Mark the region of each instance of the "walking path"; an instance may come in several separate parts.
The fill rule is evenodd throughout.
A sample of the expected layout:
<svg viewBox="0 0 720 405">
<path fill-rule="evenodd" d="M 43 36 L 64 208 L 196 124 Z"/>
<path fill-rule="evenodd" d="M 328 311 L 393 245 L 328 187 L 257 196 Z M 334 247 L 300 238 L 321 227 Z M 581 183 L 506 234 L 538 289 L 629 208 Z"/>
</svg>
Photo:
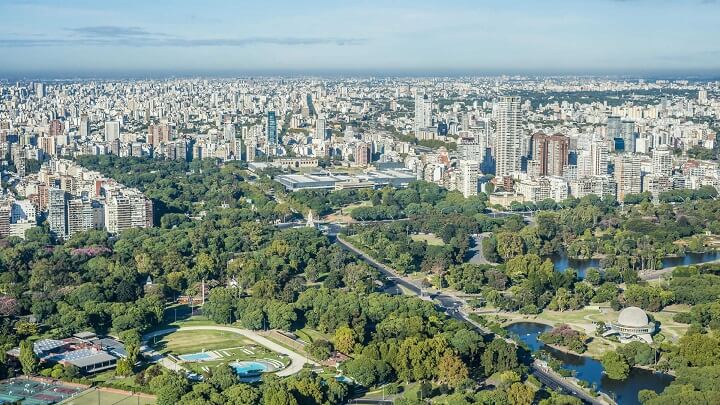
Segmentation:
<svg viewBox="0 0 720 405">
<path fill-rule="evenodd" d="M 287 355 L 291 361 L 290 365 L 286 368 L 276 373 L 280 377 L 292 375 L 301 371 L 305 363 L 307 363 L 317 366 L 318 364 L 295 352 L 262 336 L 255 331 L 226 326 L 212 325 L 204 325 L 202 326 L 185 326 L 160 330 L 151 332 L 143 336 L 143 342 L 147 347 L 147 341 L 155 337 L 164 335 L 178 331 L 194 331 L 205 330 L 222 331 L 241 335 L 275 352 Z M 149 357 L 169 369 L 178 371 L 185 368 L 174 362 L 167 357 L 149 348 L 149 345 L 147 350 L 143 353 L 149 353 Z"/>
</svg>

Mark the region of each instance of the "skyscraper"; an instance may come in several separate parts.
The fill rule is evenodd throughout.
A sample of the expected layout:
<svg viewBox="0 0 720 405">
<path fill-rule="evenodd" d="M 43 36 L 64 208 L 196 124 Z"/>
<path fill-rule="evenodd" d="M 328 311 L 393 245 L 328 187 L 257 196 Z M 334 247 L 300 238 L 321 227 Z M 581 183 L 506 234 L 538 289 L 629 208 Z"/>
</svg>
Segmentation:
<svg viewBox="0 0 720 405">
<path fill-rule="evenodd" d="M 617 138 L 621 138 L 621 117 L 617 116 L 609 116 L 606 123 L 607 139 L 613 140 Z"/>
<path fill-rule="evenodd" d="M 666 145 L 660 145 L 654 149 L 652 153 L 653 165 L 653 173 L 656 175 L 668 177 L 672 175 L 672 157 L 670 148 Z"/>
<path fill-rule="evenodd" d="M 314 139 L 321 140 L 325 140 L 326 132 L 326 120 L 323 118 L 318 118 L 316 122 L 316 127 L 314 135 Z"/>
<path fill-rule="evenodd" d="M 120 125 L 119 121 L 106 121 L 105 124 L 104 134 L 105 136 L 105 142 L 112 142 L 119 139 L 120 135 Z"/>
<path fill-rule="evenodd" d="M 91 202 L 89 199 L 77 198 L 67 200 L 67 220 L 68 236 L 71 236 L 79 232 L 85 231 L 93 228 L 93 211 Z"/>
<path fill-rule="evenodd" d="M 539 175 L 544 176 L 562 176 L 564 167 L 568 164 L 569 150 L 569 138 L 559 134 L 549 136 L 542 133 L 537 133 L 532 136 L 533 151 L 532 160 L 538 163 L 539 171 Z"/>
<path fill-rule="evenodd" d="M 520 159 L 521 123 L 520 97 L 514 96 L 501 97 L 498 104 L 496 122 L 497 120 L 495 142 L 496 164 L 496 177 L 510 176 L 512 173 L 519 172 L 521 164 Z"/>
<path fill-rule="evenodd" d="M 418 136 L 419 131 L 432 126 L 432 98 L 422 90 L 418 89 L 415 95 L 415 120 L 414 124 L 415 135 Z"/>
<path fill-rule="evenodd" d="M 622 202 L 628 194 L 637 194 L 641 192 L 642 181 L 641 174 L 641 165 L 639 157 L 637 155 L 630 153 L 615 156 L 615 178 L 617 185 L 617 200 Z"/>
<path fill-rule="evenodd" d="M 268 145 L 275 145 L 278 143 L 277 128 L 277 121 L 275 111 L 267 111 L 267 122 L 266 133 Z"/>
<path fill-rule="evenodd" d="M 365 167 L 370 163 L 371 159 L 371 146 L 367 143 L 361 142 L 356 145 L 354 157 L 355 162 L 357 166 Z"/>
<path fill-rule="evenodd" d="M 57 188 L 50 188 L 48 191 L 48 211 L 47 222 L 51 233 L 52 233 L 59 238 L 64 238 L 67 234 L 67 206 L 66 204 L 67 196 L 64 190 Z"/>
<path fill-rule="evenodd" d="M 460 190 L 465 198 L 478 195 L 479 161 L 469 160 L 467 161 L 460 161 L 460 173 L 461 177 L 460 182 Z"/>
<path fill-rule="evenodd" d="M 624 144 L 624 151 L 634 153 L 635 151 L 635 122 L 628 120 L 622 120 L 620 128 L 620 134 Z"/>
<path fill-rule="evenodd" d="M 79 128 L 79 133 L 80 137 L 84 139 L 88 137 L 90 133 L 90 128 L 88 116 L 86 114 L 82 114 L 80 119 Z"/>
</svg>

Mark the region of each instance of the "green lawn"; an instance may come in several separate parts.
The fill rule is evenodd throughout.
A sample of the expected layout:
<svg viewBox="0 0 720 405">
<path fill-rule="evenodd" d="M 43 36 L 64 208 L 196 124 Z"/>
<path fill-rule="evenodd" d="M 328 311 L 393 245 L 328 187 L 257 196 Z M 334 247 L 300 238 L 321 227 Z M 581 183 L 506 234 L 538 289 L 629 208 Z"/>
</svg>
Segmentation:
<svg viewBox="0 0 720 405">
<path fill-rule="evenodd" d="M 170 352 L 177 355 L 187 354 L 210 350 L 236 348 L 241 346 L 253 344 L 253 342 L 237 334 L 223 331 L 206 330 L 188 331 L 181 330 L 158 338 L 154 346 L 162 353 L 166 353 Z M 184 326 L 189 325 L 184 322 Z"/>
<path fill-rule="evenodd" d="M 430 246 L 443 246 L 445 245 L 444 241 L 440 238 L 433 234 L 414 234 L 410 237 L 415 241 L 420 242 L 424 241 Z"/>
<path fill-rule="evenodd" d="M 319 339 L 331 340 L 329 337 L 315 330 L 308 328 L 304 328 L 298 330 L 294 332 L 299 338 L 308 343 L 311 343 Z"/>
</svg>

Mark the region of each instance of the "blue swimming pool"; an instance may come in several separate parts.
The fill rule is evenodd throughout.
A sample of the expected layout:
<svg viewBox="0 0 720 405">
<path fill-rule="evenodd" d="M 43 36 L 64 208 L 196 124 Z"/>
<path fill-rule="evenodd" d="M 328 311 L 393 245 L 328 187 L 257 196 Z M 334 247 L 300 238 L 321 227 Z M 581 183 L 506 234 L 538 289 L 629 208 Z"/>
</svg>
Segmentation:
<svg viewBox="0 0 720 405">
<path fill-rule="evenodd" d="M 187 354 L 178 356 L 182 361 L 191 362 L 203 361 L 212 360 L 218 357 L 209 352 L 202 352 L 200 353 Z"/>
<path fill-rule="evenodd" d="M 236 373 L 240 377 L 257 375 L 272 370 L 272 366 L 268 363 L 259 361 L 242 361 L 230 363 L 230 367 L 232 367 Z"/>
</svg>

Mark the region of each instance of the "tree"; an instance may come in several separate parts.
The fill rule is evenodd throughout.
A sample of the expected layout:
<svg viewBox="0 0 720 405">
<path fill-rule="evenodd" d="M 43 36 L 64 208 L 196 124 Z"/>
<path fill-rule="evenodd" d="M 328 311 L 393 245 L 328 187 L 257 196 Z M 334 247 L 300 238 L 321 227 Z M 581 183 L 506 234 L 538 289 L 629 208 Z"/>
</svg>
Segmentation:
<svg viewBox="0 0 720 405">
<path fill-rule="evenodd" d="M 345 325 L 337 329 L 335 332 L 333 340 L 334 346 L 337 350 L 343 353 L 348 354 L 352 353 L 355 342 L 355 335 L 353 330 L 349 327 Z"/>
<path fill-rule="evenodd" d="M 460 358 L 450 352 L 446 352 L 440 359 L 437 369 L 437 373 L 438 381 L 442 383 L 447 384 L 452 387 L 456 387 L 466 379 L 468 378 L 469 372 L 467 367 Z"/>
<path fill-rule="evenodd" d="M 508 403 L 515 405 L 528 405 L 532 404 L 534 397 L 535 393 L 533 389 L 529 386 L 520 382 L 516 382 L 511 385 L 507 390 Z"/>
<path fill-rule="evenodd" d="M 23 373 L 27 375 L 32 375 L 36 373 L 38 369 L 38 360 L 34 351 L 34 347 L 33 343 L 26 339 L 20 343 L 19 352 L 19 360 L 21 364 Z"/>
<path fill-rule="evenodd" d="M 223 391 L 238 383 L 238 377 L 230 367 L 226 366 L 220 366 L 212 369 L 212 375 L 205 381 L 214 387 L 219 391 Z"/>
<path fill-rule="evenodd" d="M 291 392 L 287 390 L 273 389 L 265 389 L 263 397 L 263 401 L 264 405 L 298 405 L 297 399 L 293 396 Z"/>
<path fill-rule="evenodd" d="M 260 392 L 255 388 L 246 384 L 237 384 L 223 391 L 224 402 L 228 405 L 257 405 L 260 401 Z"/>
<path fill-rule="evenodd" d="M 624 380 L 628 377 L 630 369 L 625 357 L 615 352 L 611 351 L 604 354 L 601 361 L 605 372 L 610 379 L 619 380 Z"/>
<path fill-rule="evenodd" d="M 516 349 L 516 346 L 508 343 L 501 339 L 494 339 L 487 347 L 483 354 L 481 362 L 486 376 L 490 376 L 496 372 L 515 369 L 519 366 Z"/>
<path fill-rule="evenodd" d="M 328 341 L 324 339 L 317 339 L 305 347 L 307 351 L 313 358 L 322 361 L 328 359 L 332 353 L 332 344 Z"/>
<path fill-rule="evenodd" d="M 129 376 L 133 374 L 133 368 L 128 358 L 122 358 L 117 361 L 116 365 L 115 374 L 118 376 Z"/>
<path fill-rule="evenodd" d="M 360 384 L 367 387 L 382 384 L 390 376 L 391 370 L 390 366 L 383 360 L 375 360 L 361 354 L 354 359 L 347 361 L 343 364 L 343 368 L 346 373 Z"/>
<path fill-rule="evenodd" d="M 189 390 L 190 386 L 186 378 L 179 374 L 172 372 L 166 372 L 150 380 L 150 387 L 157 396 L 157 405 L 172 405 L 177 404 L 181 397 Z"/>
</svg>

